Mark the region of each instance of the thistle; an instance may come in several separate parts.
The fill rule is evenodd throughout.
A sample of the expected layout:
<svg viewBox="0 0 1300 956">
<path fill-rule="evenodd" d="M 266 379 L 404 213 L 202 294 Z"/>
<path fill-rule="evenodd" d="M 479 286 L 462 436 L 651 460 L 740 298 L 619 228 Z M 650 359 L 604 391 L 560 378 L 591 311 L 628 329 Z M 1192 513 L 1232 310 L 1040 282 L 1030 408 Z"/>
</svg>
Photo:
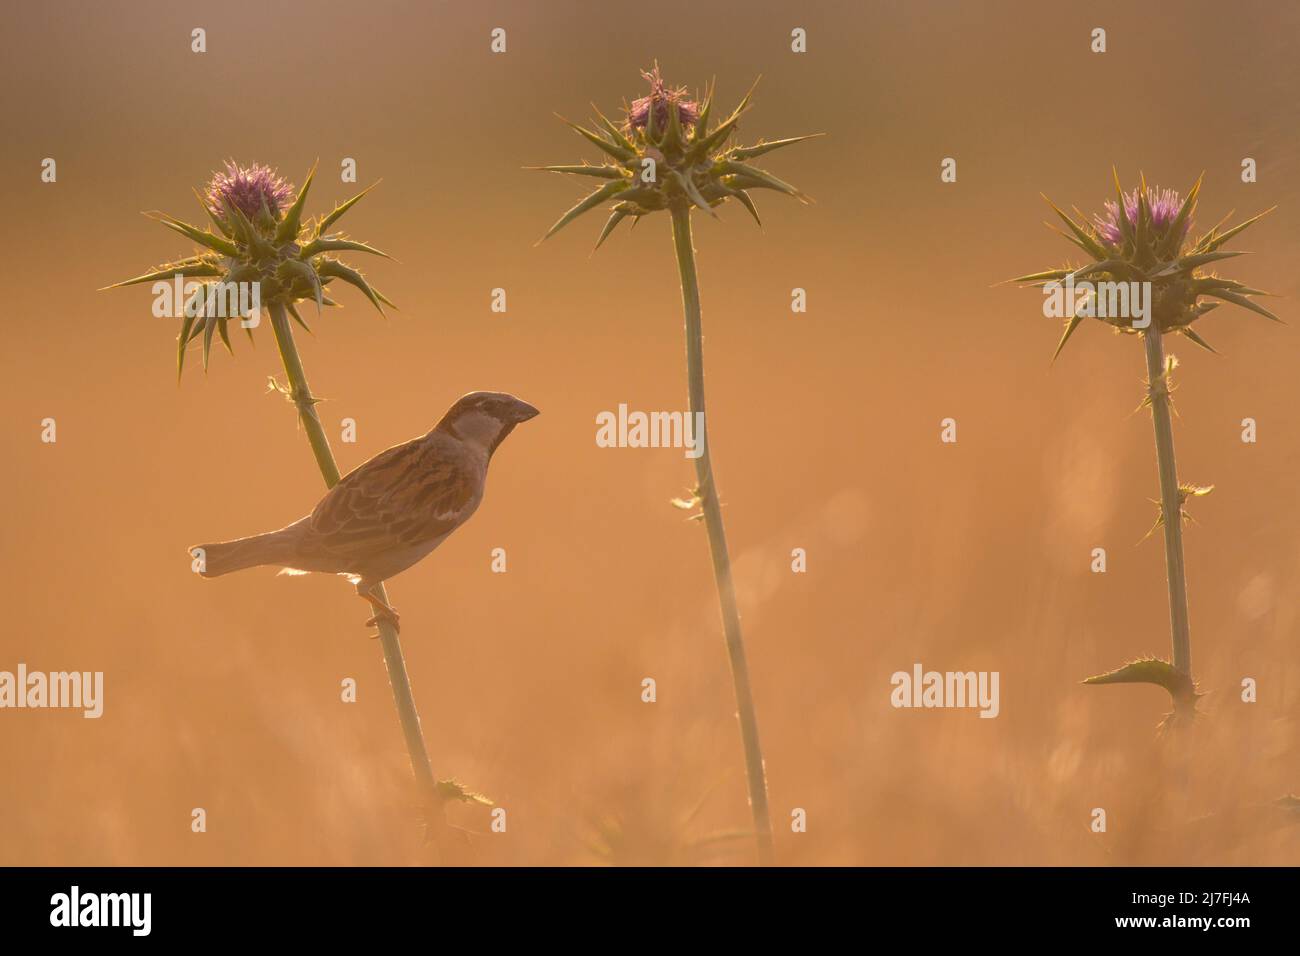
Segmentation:
<svg viewBox="0 0 1300 956">
<path fill-rule="evenodd" d="M 1081 213 L 1078 222 L 1047 200 L 1069 231 L 1061 235 L 1088 254 L 1092 261 L 1076 269 L 1055 269 L 1019 277 L 1013 281 L 1054 290 L 1082 285 L 1086 294 L 1068 318 L 1053 358 L 1059 355 L 1084 318 L 1095 316 L 1122 333 L 1141 335 L 1146 350 L 1147 392 L 1142 405 L 1152 410 L 1160 488 L 1159 513 L 1151 532 L 1163 528 L 1172 634 L 1172 659 L 1142 658 L 1110 672 L 1086 679 L 1087 684 L 1142 682 L 1163 686 L 1170 694 L 1175 707 L 1162 726 L 1171 727 L 1191 722 L 1199 695 L 1192 674 L 1187 588 L 1182 542 L 1182 524 L 1191 518 L 1183 505 L 1213 489 L 1178 481 L 1172 430 L 1172 375 L 1177 360 L 1165 354 L 1164 337 L 1179 334 L 1205 350 L 1215 351 L 1193 326 L 1206 314 L 1224 302 L 1282 321 L 1251 298 L 1268 293 L 1203 270 L 1218 262 L 1245 253 L 1220 248 L 1272 209 L 1225 230 L 1222 221 L 1195 240 L 1189 240 L 1202 179 L 1194 184 L 1184 200 L 1173 190 L 1148 187 L 1145 180 L 1127 195 L 1114 174 L 1116 198 L 1104 204 L 1105 213 L 1088 223 Z M 1125 314 L 1107 314 L 1096 289 L 1104 283 L 1134 284 L 1149 291 L 1145 326 Z"/>
<path fill-rule="evenodd" d="M 571 123 L 567 124 L 606 156 L 603 165 L 569 165 L 532 168 L 607 181 L 562 215 L 547 232 L 543 241 L 586 212 L 610 203 L 612 210 L 596 243 L 597 249 L 623 220 L 631 217 L 633 226 L 644 216 L 661 210 L 670 213 L 685 316 L 689 404 L 692 419 L 705 411 L 701 305 L 690 222 L 692 207 L 716 217 L 715 208 L 734 199 L 762 226 L 750 190 L 770 189 L 808 203 L 803 192 L 747 162 L 757 156 L 814 137 L 804 136 L 759 143 L 752 146 L 728 145 L 741 117 L 748 108 L 753 88 L 727 117 L 710 129 L 713 95 L 711 89 L 701 104 L 688 98 L 685 89 L 665 86 L 657 67 L 644 74 L 651 91 L 625 108 L 625 121 L 617 126 L 597 110 L 598 132 Z M 680 507 L 699 508 L 708 536 L 745 757 L 748 791 L 760 863 L 772 863 L 773 847 L 763 759 L 720 504 L 706 429 L 697 438 L 703 453 L 695 459 L 696 485 L 689 500 L 673 502 Z"/>
<path fill-rule="evenodd" d="M 296 304 L 305 300 L 316 302 L 317 310 L 338 304 L 324 292 L 335 279 L 357 287 L 383 315 L 383 304 L 395 307 L 387 297 L 371 287 L 362 274 L 338 259 L 335 253 L 352 250 L 391 258 L 376 248 L 329 231 L 331 226 L 370 190 L 365 190 L 327 214 L 304 222 L 303 211 L 315 170 L 310 171 L 296 199 L 292 187 L 270 169 L 256 164 L 245 168 L 228 161 L 224 171 L 215 173 L 203 193 L 195 192 L 215 231 L 201 228 L 157 211 L 145 214 L 206 250 L 158 267 L 145 274 L 108 286 L 112 288 L 176 279 L 196 280 L 186 301 L 177 352 L 177 375 L 182 374 L 188 345 L 202 335 L 202 362 L 206 371 L 215 333 L 233 354 L 228 327 L 232 314 L 217 315 L 208 305 L 219 298 L 212 293 L 225 284 L 258 284 L 260 303 L 275 317 L 277 310 L 286 311 L 309 332 Z M 251 338 L 253 323 L 242 323 Z"/>
<path fill-rule="evenodd" d="M 288 315 L 310 332 L 296 305 L 313 300 L 319 311 L 337 304 L 325 291 L 336 280 L 358 288 L 382 315 L 384 304 L 394 304 L 335 254 L 349 251 L 388 256 L 376 249 L 330 229 L 372 186 L 321 216 L 304 220 L 303 212 L 315 169 L 309 172 L 296 198 L 292 187 L 266 166 L 241 167 L 231 162 L 213 176 L 204 193 L 195 192 L 213 228 L 204 229 L 157 211 L 147 215 L 197 244 L 203 251 L 106 288 L 186 279 L 186 300 L 178 342 L 177 373 L 182 374 L 188 345 L 202 335 L 203 367 L 207 370 L 214 333 L 233 354 L 229 333 L 230 309 L 212 309 L 213 292 L 228 284 L 250 284 L 259 290 L 260 307 L 266 307 L 289 385 L 280 389 L 295 406 L 327 488 L 339 482 L 340 474 L 315 407 L 319 400 L 313 397 L 297 349 Z M 445 791 L 433 777 L 397 633 L 389 620 L 379 619 L 380 640 L 413 771 L 431 807 L 440 803 Z M 251 339 L 260 314 L 242 322 Z M 389 602 L 382 584 L 373 591 L 385 603 Z"/>
<path fill-rule="evenodd" d="M 563 120 L 576 132 L 606 155 L 603 165 L 554 165 L 529 168 L 608 181 L 562 215 L 545 234 L 543 241 L 586 212 L 609 203 L 613 209 L 595 245 L 598 249 L 624 219 L 631 218 L 634 225 L 643 216 L 658 211 L 701 209 L 716 218 L 714 208 L 733 198 L 762 226 L 750 189 L 776 190 L 805 203 L 810 201 L 802 191 L 747 161 L 768 152 L 822 135 L 815 134 L 759 143 L 752 146 L 728 145 L 742 115 L 749 109 L 753 87 L 727 117 L 710 130 L 713 96 L 710 89 L 702 104 L 688 99 L 684 88 L 666 88 L 657 66 L 641 75 L 650 83 L 650 94 L 632 101 L 623 124 L 617 126 L 596 109 L 598 132 Z"/>
</svg>

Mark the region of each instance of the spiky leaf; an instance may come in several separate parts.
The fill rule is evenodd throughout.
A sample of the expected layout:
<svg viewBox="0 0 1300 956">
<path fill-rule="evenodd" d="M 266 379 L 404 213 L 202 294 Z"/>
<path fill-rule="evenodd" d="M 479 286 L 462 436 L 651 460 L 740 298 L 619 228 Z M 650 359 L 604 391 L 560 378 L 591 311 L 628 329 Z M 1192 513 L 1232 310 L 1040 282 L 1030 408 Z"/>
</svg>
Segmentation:
<svg viewBox="0 0 1300 956">
<path fill-rule="evenodd" d="M 215 263 L 200 260 L 187 263 L 174 263 L 160 268 L 159 270 L 106 286 L 97 291 L 104 291 L 136 284 L 168 280 L 179 276 L 183 278 L 216 277 L 226 275 L 226 270 Z"/>
<path fill-rule="evenodd" d="M 302 248 L 301 255 L 305 260 L 324 252 L 339 251 L 357 251 L 376 255 L 392 260 L 391 256 L 384 252 L 362 242 L 341 238 L 325 237 L 316 238 Z"/>
<path fill-rule="evenodd" d="M 224 237 L 206 231 L 161 212 L 154 211 L 146 214 L 149 218 L 155 219 L 167 227 L 199 244 L 230 257 L 235 257 L 239 255 L 239 249 L 237 245 Z"/>
<path fill-rule="evenodd" d="M 338 206 L 317 224 L 316 231 L 317 236 L 324 234 L 325 230 L 355 205 L 362 198 L 379 184 L 380 180 L 367 187 L 359 193 Z"/>
<path fill-rule="evenodd" d="M 1207 294 L 1247 309 L 1277 322 L 1283 322 L 1279 317 L 1251 300 L 1244 295 L 1224 289 L 1205 293 Z"/>
<path fill-rule="evenodd" d="M 1168 661 L 1156 658 L 1143 658 L 1131 662 L 1109 672 L 1087 678 L 1082 683 L 1094 685 L 1129 683 L 1147 683 L 1164 687 L 1176 703 L 1194 701 L 1196 696 L 1195 685 L 1189 676 L 1173 667 Z"/>
<path fill-rule="evenodd" d="M 325 259 L 317 266 L 317 270 L 321 276 L 328 276 L 337 278 L 352 285 L 362 291 L 381 315 L 385 315 L 381 302 L 392 303 L 372 288 L 364 277 L 357 271 L 336 260 Z"/>
<path fill-rule="evenodd" d="M 636 154 L 633 150 L 611 142 L 598 134 L 568 120 L 563 117 L 559 118 L 595 146 L 621 162 L 625 162 L 634 158 Z"/>
<path fill-rule="evenodd" d="M 1276 209 L 1275 205 L 1248 220 L 1220 234 L 1216 234 L 1213 229 L 1211 235 L 1202 240 L 1194 251 L 1198 253 L 1213 252 L 1229 240 L 1256 222 Z"/>
<path fill-rule="evenodd" d="M 742 204 L 754 219 L 761 230 L 762 223 L 757 210 L 756 205 L 753 200 L 744 189 L 738 189 L 732 191 L 732 195 Z"/>
<path fill-rule="evenodd" d="M 284 242 L 294 239 L 300 230 L 303 208 L 317 167 L 314 163 L 305 179 L 296 199 L 280 221 L 275 231 L 275 238 L 277 242 Z"/>
<path fill-rule="evenodd" d="M 1044 194 L 1040 194 L 1052 209 L 1071 231 L 1077 243 L 1095 259 L 1103 261 L 1108 258 L 1105 250 L 1089 233 L 1058 207 Z"/>
<path fill-rule="evenodd" d="M 455 800 L 461 802 L 474 803 L 490 807 L 496 806 L 494 801 L 485 795 L 468 789 L 454 779 L 437 780 L 437 791 L 442 800 Z"/>
<path fill-rule="evenodd" d="M 588 164 L 580 164 L 578 165 L 560 165 L 525 167 L 524 168 L 533 171 L 549 171 L 559 173 L 612 180 L 626 179 L 628 175 L 627 171 L 621 167 L 608 165 L 593 166 Z"/>
<path fill-rule="evenodd" d="M 795 198 L 802 202 L 807 203 L 811 201 L 809 197 L 796 187 L 783 181 L 771 174 L 761 169 L 732 161 L 724 160 L 717 165 L 722 173 L 736 175 L 743 188 L 753 188 L 743 184 L 747 182 L 753 182 L 759 186 L 773 189 L 782 192 Z"/>
<path fill-rule="evenodd" d="M 609 182 L 587 196 L 561 216 L 540 241 L 544 241 L 581 215 L 600 205 L 607 200 L 629 188 L 629 183 L 625 181 Z"/>
<path fill-rule="evenodd" d="M 610 216 L 602 230 L 593 250 L 597 250 L 612 233 L 617 226 L 629 213 L 615 209 Z"/>
<path fill-rule="evenodd" d="M 734 147 L 728 153 L 729 157 L 738 160 L 748 160 L 762 155 L 766 153 L 783 147 L 826 135 L 824 132 L 805 135 L 767 142 L 762 142 L 749 147 Z"/>
</svg>

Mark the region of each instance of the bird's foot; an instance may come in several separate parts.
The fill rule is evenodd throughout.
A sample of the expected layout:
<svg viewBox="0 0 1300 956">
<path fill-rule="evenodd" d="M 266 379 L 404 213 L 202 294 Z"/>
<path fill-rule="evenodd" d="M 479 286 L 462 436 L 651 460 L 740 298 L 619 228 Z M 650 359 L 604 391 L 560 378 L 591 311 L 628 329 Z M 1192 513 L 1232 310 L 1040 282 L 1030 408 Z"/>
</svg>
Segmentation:
<svg viewBox="0 0 1300 956">
<path fill-rule="evenodd" d="M 380 621 L 387 621 L 393 628 L 396 633 L 400 633 L 400 617 L 394 608 L 369 590 L 363 590 L 358 586 L 358 595 L 370 604 L 376 613 L 364 623 L 366 627 L 378 626 Z"/>
</svg>

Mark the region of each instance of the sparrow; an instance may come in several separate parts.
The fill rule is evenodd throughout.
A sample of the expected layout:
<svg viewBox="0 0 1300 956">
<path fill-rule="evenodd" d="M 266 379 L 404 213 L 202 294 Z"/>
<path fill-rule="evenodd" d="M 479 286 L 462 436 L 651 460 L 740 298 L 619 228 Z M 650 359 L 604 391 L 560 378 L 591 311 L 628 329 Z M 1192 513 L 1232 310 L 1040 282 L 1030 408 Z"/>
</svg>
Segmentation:
<svg viewBox="0 0 1300 956">
<path fill-rule="evenodd" d="M 399 614 L 374 592 L 378 585 L 424 558 L 473 515 L 482 501 L 489 462 L 494 452 L 517 425 L 538 415 L 540 410 L 508 393 L 477 391 L 458 399 L 429 433 L 387 449 L 350 472 L 325 494 L 310 514 L 281 529 L 239 539 L 193 546 L 190 554 L 201 559 L 199 575 L 210 578 L 257 566 L 281 566 L 284 574 L 333 573 L 347 577 L 376 613 L 365 623 L 368 627 L 385 618 L 400 630 Z"/>
</svg>

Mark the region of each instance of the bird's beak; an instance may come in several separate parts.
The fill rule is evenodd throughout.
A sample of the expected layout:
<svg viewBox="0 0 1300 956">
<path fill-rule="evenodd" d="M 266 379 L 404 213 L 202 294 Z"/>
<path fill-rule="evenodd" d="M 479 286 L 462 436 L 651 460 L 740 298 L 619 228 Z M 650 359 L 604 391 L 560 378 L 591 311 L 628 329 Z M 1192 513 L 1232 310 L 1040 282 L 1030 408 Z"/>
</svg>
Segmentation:
<svg viewBox="0 0 1300 956">
<path fill-rule="evenodd" d="M 539 409 L 518 399 L 515 411 L 517 421 L 521 422 L 529 420 L 540 414 Z"/>
</svg>

